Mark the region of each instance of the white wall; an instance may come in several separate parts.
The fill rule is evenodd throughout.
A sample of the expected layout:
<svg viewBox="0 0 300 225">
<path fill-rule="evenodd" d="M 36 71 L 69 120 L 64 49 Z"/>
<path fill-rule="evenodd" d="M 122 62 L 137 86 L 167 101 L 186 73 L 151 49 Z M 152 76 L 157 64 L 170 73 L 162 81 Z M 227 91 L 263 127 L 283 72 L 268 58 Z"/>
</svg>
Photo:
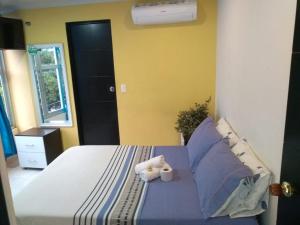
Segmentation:
<svg viewBox="0 0 300 225">
<path fill-rule="evenodd" d="M 217 98 L 216 102 L 217 116 L 225 117 L 229 121 L 240 136 L 246 137 L 259 156 L 274 173 L 276 183 L 280 178 L 280 172 L 285 123 L 290 67 L 296 8 L 296 0 L 218 0 L 217 65 Z M 276 225 L 277 199 L 272 197 L 269 211 L 263 215 L 264 225 Z"/>
</svg>

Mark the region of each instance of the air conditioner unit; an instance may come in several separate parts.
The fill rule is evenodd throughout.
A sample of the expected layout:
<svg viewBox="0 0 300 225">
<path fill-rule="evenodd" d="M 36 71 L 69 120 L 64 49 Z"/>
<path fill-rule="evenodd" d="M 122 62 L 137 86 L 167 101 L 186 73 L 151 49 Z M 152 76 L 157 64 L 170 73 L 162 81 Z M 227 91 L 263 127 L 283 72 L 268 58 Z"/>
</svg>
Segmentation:
<svg viewBox="0 0 300 225">
<path fill-rule="evenodd" d="M 173 0 L 169 1 L 150 3 L 139 3 L 135 4 L 132 8 L 132 15 L 133 23 L 139 25 L 162 24 L 183 22 L 192 21 L 197 19 L 197 0 Z"/>
</svg>

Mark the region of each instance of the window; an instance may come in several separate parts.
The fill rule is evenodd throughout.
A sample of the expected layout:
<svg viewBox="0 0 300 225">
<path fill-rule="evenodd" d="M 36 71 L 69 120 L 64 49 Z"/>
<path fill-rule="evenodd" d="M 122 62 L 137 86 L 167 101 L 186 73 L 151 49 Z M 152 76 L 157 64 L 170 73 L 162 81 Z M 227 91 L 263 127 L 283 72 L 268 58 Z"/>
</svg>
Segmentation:
<svg viewBox="0 0 300 225">
<path fill-rule="evenodd" d="M 67 82 L 62 44 L 50 44 L 48 45 L 32 45 L 28 46 L 29 57 L 32 71 L 33 85 L 35 90 L 36 106 L 41 126 L 72 126 L 72 122 L 70 108 L 67 86 Z"/>
<path fill-rule="evenodd" d="M 0 94 L 2 98 L 4 104 L 5 110 L 9 120 L 12 127 L 14 127 L 14 119 L 11 104 L 9 92 L 9 89 L 6 76 L 6 72 L 5 67 L 3 53 L 4 52 L 0 51 Z"/>
</svg>

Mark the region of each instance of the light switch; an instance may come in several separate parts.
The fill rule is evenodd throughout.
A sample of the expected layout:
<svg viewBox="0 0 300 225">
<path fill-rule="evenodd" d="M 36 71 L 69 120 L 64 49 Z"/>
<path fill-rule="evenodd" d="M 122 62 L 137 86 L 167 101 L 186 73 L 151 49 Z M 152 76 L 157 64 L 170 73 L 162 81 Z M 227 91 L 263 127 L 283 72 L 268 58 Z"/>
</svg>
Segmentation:
<svg viewBox="0 0 300 225">
<path fill-rule="evenodd" d="M 121 93 L 126 93 L 127 91 L 127 89 L 126 84 L 121 84 Z"/>
</svg>

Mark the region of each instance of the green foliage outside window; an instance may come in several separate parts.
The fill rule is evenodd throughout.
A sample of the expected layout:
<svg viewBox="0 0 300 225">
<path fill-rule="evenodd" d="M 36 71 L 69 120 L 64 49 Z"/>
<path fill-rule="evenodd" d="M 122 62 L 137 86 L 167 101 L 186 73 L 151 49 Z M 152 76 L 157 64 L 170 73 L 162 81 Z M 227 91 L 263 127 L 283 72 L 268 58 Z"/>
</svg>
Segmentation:
<svg viewBox="0 0 300 225">
<path fill-rule="evenodd" d="M 61 108 L 59 91 L 57 78 L 55 70 L 49 70 L 43 72 L 43 78 L 44 86 L 45 90 L 46 100 L 48 104 L 48 111 L 49 111 Z"/>
<path fill-rule="evenodd" d="M 47 64 L 45 65 L 50 64 L 55 64 L 55 62 L 53 52 L 47 51 L 42 51 L 38 54 L 40 55 L 41 64 L 44 64 L 42 65 Z"/>
<path fill-rule="evenodd" d="M 46 101 L 47 103 L 47 107 L 49 112 L 55 110 L 60 109 L 61 107 L 58 83 L 56 71 L 56 69 L 49 69 L 47 70 L 43 70 L 42 73 L 42 79 L 44 87 Z M 55 64 L 54 51 L 42 50 L 37 52 L 38 53 L 41 65 L 53 65 Z"/>
</svg>

